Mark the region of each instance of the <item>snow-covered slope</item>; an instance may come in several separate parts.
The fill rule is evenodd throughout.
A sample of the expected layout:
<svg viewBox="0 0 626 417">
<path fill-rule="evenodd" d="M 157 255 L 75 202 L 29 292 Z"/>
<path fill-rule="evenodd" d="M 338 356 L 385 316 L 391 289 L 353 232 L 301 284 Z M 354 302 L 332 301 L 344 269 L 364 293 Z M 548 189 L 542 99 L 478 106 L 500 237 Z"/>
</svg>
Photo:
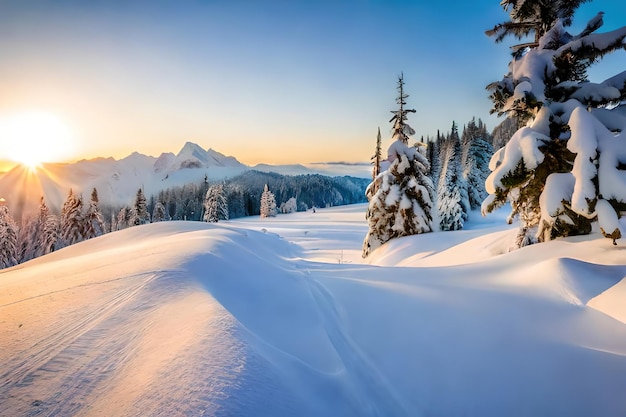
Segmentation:
<svg viewBox="0 0 626 417">
<path fill-rule="evenodd" d="M 140 226 L 93 239 L 0 272 L 0 402 L 2 415 L 100 415 L 383 416 L 400 415 L 529 416 L 617 416 L 626 414 L 626 308 L 623 303 L 625 270 L 623 238 L 616 247 L 597 235 L 563 239 L 510 252 L 506 250 L 516 230 L 501 226 L 500 220 L 470 219 L 466 232 L 441 232 L 402 238 L 378 249 L 365 264 L 359 255 L 366 228 L 363 204 L 260 219 L 256 217 L 215 224 L 169 222 Z"/>
</svg>

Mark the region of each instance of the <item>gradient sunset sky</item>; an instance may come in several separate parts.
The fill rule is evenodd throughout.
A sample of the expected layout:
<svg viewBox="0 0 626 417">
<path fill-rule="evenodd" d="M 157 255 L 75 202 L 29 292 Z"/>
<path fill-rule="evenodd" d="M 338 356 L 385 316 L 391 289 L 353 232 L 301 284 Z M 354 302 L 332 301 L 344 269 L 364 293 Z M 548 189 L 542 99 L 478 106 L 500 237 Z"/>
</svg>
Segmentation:
<svg viewBox="0 0 626 417">
<path fill-rule="evenodd" d="M 237 158 L 244 163 L 304 163 L 326 161 L 368 161 L 374 149 L 378 126 L 382 129 L 384 144 L 389 144 L 390 113 L 395 107 L 397 75 L 404 73 L 409 106 L 418 110 L 408 121 L 417 130 L 416 141 L 422 135 L 434 135 L 438 129 L 448 130 L 453 120 L 463 124 L 474 116 L 482 118 L 490 129 L 499 121 L 488 113 L 491 105 L 484 86 L 506 74 L 511 38 L 498 45 L 483 32 L 507 18 L 497 0 L 455 1 L 238 1 L 206 1 L 58 0 L 52 1 L 0 0 L 0 117 L 19 112 L 36 110 L 57 116 L 70 130 L 74 140 L 65 157 L 69 160 L 99 156 L 121 158 L 134 151 L 156 156 L 163 152 L 177 152 L 187 140 Z M 597 0 L 581 6 L 570 31 L 577 34 L 600 9 L 605 12 L 603 32 L 626 25 L 626 2 L 622 0 Z M 626 53 L 616 52 L 590 74 L 598 82 L 626 69 Z"/>
</svg>

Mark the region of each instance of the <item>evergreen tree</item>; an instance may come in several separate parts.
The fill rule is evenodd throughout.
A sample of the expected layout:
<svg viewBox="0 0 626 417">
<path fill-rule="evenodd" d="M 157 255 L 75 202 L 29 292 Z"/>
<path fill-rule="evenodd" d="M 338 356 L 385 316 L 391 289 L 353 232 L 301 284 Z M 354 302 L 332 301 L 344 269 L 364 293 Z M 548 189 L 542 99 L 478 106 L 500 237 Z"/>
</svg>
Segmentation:
<svg viewBox="0 0 626 417">
<path fill-rule="evenodd" d="M 207 191 L 204 203 L 204 216 L 203 220 L 206 222 L 217 222 L 220 220 L 228 220 L 229 216 L 228 205 L 224 191 L 223 184 L 210 185 Z"/>
<path fill-rule="evenodd" d="M 61 215 L 60 235 L 64 245 L 71 245 L 80 242 L 83 238 L 82 231 L 83 233 L 83 221 L 82 214 L 83 204 L 82 197 L 74 194 L 71 188 L 62 208 Z"/>
<path fill-rule="evenodd" d="M 430 172 L 430 177 L 434 180 L 435 192 L 437 192 L 438 182 L 439 177 L 441 172 L 441 148 L 443 145 L 444 140 L 439 130 L 437 130 L 437 134 L 435 140 L 430 143 L 428 148 L 429 162 L 431 167 Z"/>
<path fill-rule="evenodd" d="M 533 34 L 534 40 L 530 42 L 525 42 L 512 47 L 515 57 L 518 57 L 525 49 L 538 47 L 540 38 L 545 35 L 557 20 L 561 20 L 565 26 L 571 25 L 573 16 L 576 9 L 582 4 L 591 0 L 553 0 L 549 1 L 537 0 L 504 0 L 499 3 L 509 14 L 510 20 L 499 24 L 490 30 L 485 31 L 487 35 L 495 37 L 496 42 L 500 42 L 508 36 L 513 36 L 519 40 L 527 37 Z"/>
<path fill-rule="evenodd" d="M 270 191 L 268 186 L 269 185 L 265 184 L 263 193 L 262 193 L 260 201 L 260 217 L 262 218 L 271 217 L 275 217 L 277 213 L 276 203 L 274 194 Z"/>
<path fill-rule="evenodd" d="M 131 226 L 135 226 L 150 223 L 150 217 L 147 210 L 147 203 L 142 189 L 141 188 L 137 191 L 133 209 L 131 210 L 129 224 Z"/>
<path fill-rule="evenodd" d="M 393 123 L 392 132 L 392 139 L 401 141 L 406 145 L 408 145 L 409 136 L 415 135 L 415 132 L 411 126 L 406 123 L 408 119 L 408 113 L 415 113 L 416 109 L 405 109 L 406 99 L 410 96 L 404 92 L 404 84 L 403 74 L 401 73 L 398 82 L 397 91 L 398 89 L 398 96 L 396 99 L 399 109 L 395 111 L 390 111 L 393 115 L 389 122 Z"/>
<path fill-rule="evenodd" d="M 451 132 L 441 149 L 441 156 L 440 160 L 441 166 L 440 176 L 437 187 L 437 206 L 439 217 L 439 225 L 441 230 L 461 230 L 468 217 L 469 208 L 469 201 L 467 191 L 467 184 L 462 175 L 461 158 L 461 145 L 456 124 L 453 121 Z"/>
<path fill-rule="evenodd" d="M 382 155 L 381 142 L 381 138 L 380 127 L 378 128 L 376 149 L 374 154 L 371 159 L 373 165 L 372 176 L 372 180 L 373 182 L 380 172 L 381 168 Z"/>
<path fill-rule="evenodd" d="M 622 202 L 626 205 L 626 191 L 615 187 L 614 175 L 626 161 L 625 141 L 621 140 L 620 116 L 605 107 L 626 101 L 626 74 L 622 73 L 599 84 L 589 82 L 586 71 L 590 65 L 600 61 L 604 55 L 623 48 L 623 43 L 626 38 L 626 27 L 602 34 L 592 33 L 601 26 L 602 12 L 595 17 L 579 35 L 571 35 L 565 29 L 571 22 L 571 16 L 581 1 L 562 1 L 552 3 L 565 6 L 564 11 L 555 15 L 536 13 L 533 18 L 545 25 L 534 44 L 521 48 L 510 64 L 510 72 L 499 82 L 490 84 L 495 112 L 516 116 L 525 126 L 517 130 L 506 146 L 495 153 L 490 164 L 493 169 L 485 184 L 490 194 L 483 204 L 483 213 L 489 212 L 509 201 L 513 210 L 511 216 L 519 215 L 520 228 L 515 245 L 520 246 L 561 236 L 590 233 L 591 221 L 596 218 L 611 230 L 606 233 L 609 237 L 618 235 L 617 216 Z M 604 200 L 613 210 L 605 210 Z M 541 2 L 548 8 L 550 2 Z M 526 1 L 532 5 L 538 1 Z M 602 159 L 609 162 L 603 166 Z M 603 190 L 605 186 L 611 197 Z"/>
<path fill-rule="evenodd" d="M 35 255 L 39 241 L 38 237 L 40 228 L 38 226 L 37 222 L 38 218 L 36 216 L 35 218 L 22 219 L 22 225 L 18 228 L 17 259 L 19 264 L 35 258 L 35 257 L 39 255 Z"/>
<path fill-rule="evenodd" d="M 62 247 L 60 240 L 60 222 L 58 217 L 52 213 L 48 213 L 45 217 L 45 221 L 43 224 L 43 232 L 41 236 L 41 249 L 43 255 L 50 253 Z"/>
<path fill-rule="evenodd" d="M 156 200 L 152 216 L 152 221 L 154 222 L 158 222 L 165 221 L 166 219 L 166 212 L 164 204 L 159 200 Z"/>
<path fill-rule="evenodd" d="M 491 141 L 492 147 L 494 151 L 504 147 L 519 128 L 523 127 L 520 121 L 516 118 L 511 115 L 505 118 L 502 122 L 495 127 L 492 133 Z"/>
<path fill-rule="evenodd" d="M 297 201 L 295 197 L 291 197 L 287 202 L 282 203 L 280 206 L 280 212 L 284 214 L 294 213 L 297 212 Z"/>
<path fill-rule="evenodd" d="M 88 209 L 84 216 L 84 233 L 83 231 L 84 240 L 103 235 L 105 232 L 104 220 L 98 204 L 99 202 L 98 196 L 96 188 L 93 188 Z"/>
<path fill-rule="evenodd" d="M 127 228 L 131 226 L 131 211 L 132 210 L 127 207 L 122 207 L 119 212 L 117 216 L 117 220 L 116 222 L 117 226 L 116 230 L 122 230 Z"/>
<path fill-rule="evenodd" d="M 19 251 L 19 256 L 18 261 L 21 263 L 40 256 L 44 254 L 44 247 L 43 236 L 46 220 L 49 215 L 49 210 L 46 204 L 43 195 L 40 200 L 40 209 L 38 214 L 36 217 L 24 221 L 22 226 L 19 231 L 18 241 Z"/>
<path fill-rule="evenodd" d="M 473 210 L 479 208 L 484 200 L 488 195 L 485 188 L 485 181 L 489 174 L 489 161 L 493 153 L 493 151 L 486 128 L 480 119 L 477 124 L 474 119 L 468 123 L 463 133 L 462 142 L 464 148 L 462 157 L 463 177 L 466 182 L 470 208 Z"/>
<path fill-rule="evenodd" d="M 394 112 L 394 117 L 389 121 L 393 123 L 392 132 L 394 141 L 388 151 L 389 168 L 379 174 L 369 186 L 366 192 L 369 202 L 366 218 L 368 221 L 369 229 L 363 244 L 363 257 L 367 256 L 374 250 L 386 242 L 394 238 L 433 231 L 433 209 L 434 187 L 428 175 L 430 166 L 425 154 L 425 146 L 419 145 L 412 147 L 407 146 L 408 136 L 414 134 L 414 130 L 406 123 L 407 113 L 416 111 L 403 109 L 408 95 L 404 93 L 404 85 L 403 76 L 400 76 L 398 82 L 398 98 L 399 110 Z"/>
<path fill-rule="evenodd" d="M 17 257 L 18 253 L 18 237 L 17 228 L 4 199 L 0 197 L 0 269 L 17 265 L 18 261 Z"/>
</svg>

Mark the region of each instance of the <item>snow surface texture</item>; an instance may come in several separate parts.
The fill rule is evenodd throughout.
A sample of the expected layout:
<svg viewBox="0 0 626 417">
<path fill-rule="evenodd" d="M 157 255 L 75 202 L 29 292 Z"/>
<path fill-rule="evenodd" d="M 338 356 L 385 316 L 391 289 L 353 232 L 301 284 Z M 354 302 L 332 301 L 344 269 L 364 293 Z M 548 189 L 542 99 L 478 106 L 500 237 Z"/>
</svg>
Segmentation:
<svg viewBox="0 0 626 417">
<path fill-rule="evenodd" d="M 92 239 L 0 272 L 0 416 L 52 415 L 113 416 L 189 415 L 240 416 L 558 416 L 626 416 L 626 328 L 624 238 L 615 247 L 597 235 L 560 239 L 507 253 L 517 227 L 504 225 L 501 211 L 484 218 L 472 211 L 463 231 L 431 233 L 395 239 L 372 253 L 365 264 L 361 259 L 361 241 L 366 232 L 365 204 L 283 215 L 266 219 L 255 217 L 217 223 L 165 222 L 139 226 Z"/>
</svg>

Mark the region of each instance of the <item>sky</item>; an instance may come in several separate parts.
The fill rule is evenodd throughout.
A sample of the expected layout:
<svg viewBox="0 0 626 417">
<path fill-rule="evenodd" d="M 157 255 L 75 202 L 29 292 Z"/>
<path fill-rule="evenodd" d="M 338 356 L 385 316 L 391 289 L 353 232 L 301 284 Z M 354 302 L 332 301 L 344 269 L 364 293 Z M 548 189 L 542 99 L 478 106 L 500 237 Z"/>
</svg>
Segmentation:
<svg viewBox="0 0 626 417">
<path fill-rule="evenodd" d="M 373 154 L 378 126 L 383 134 L 383 145 L 389 143 L 391 110 L 395 109 L 397 77 L 403 72 L 409 107 L 417 110 L 408 121 L 417 132 L 416 138 L 448 130 L 454 120 L 461 125 L 478 116 L 492 128 L 500 121 L 488 113 L 491 106 L 485 86 L 506 74 L 513 38 L 497 44 L 483 32 L 507 18 L 497 0 L 445 2 L 388 0 L 312 1 L 229 1 L 41 0 L 0 0 L 0 118 L 33 111 L 52 116 L 66 128 L 68 140 L 55 146 L 57 159 L 72 160 L 97 157 L 123 158 L 134 151 L 158 157 L 162 152 L 177 152 L 187 140 L 232 156 L 247 164 L 265 163 L 276 164 L 338 161 L 365 162 Z M 605 12 L 603 31 L 625 25 L 626 6 L 622 0 L 596 0 L 579 8 L 572 31 L 580 30 L 600 9 Z M 606 78 L 626 69 L 626 54 L 620 52 L 603 62 Z"/>
</svg>

